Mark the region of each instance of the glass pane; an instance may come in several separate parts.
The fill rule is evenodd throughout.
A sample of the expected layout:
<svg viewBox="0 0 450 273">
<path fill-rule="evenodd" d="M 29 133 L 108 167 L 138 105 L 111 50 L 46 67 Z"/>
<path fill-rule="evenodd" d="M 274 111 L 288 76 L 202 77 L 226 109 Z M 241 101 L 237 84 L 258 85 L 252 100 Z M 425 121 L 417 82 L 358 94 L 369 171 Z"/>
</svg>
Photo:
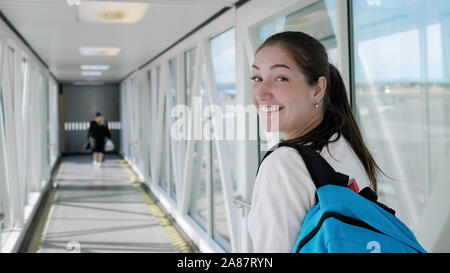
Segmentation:
<svg viewBox="0 0 450 273">
<path fill-rule="evenodd" d="M 175 171 L 177 171 L 174 166 L 175 166 L 174 161 L 175 160 L 177 159 L 175 155 L 173 154 L 175 145 L 174 146 L 174 141 L 170 141 L 169 150 L 169 160 L 170 184 L 170 194 L 172 198 L 176 201 L 176 190 Z"/>
<path fill-rule="evenodd" d="M 148 112 L 147 113 L 151 115 L 153 112 L 151 108 L 153 106 L 152 103 L 152 85 L 151 70 L 149 70 L 147 74 L 148 86 L 149 90 L 148 97 L 149 98 L 148 105 L 150 108 Z M 152 178 L 151 159 L 151 152 L 153 151 L 149 151 L 147 154 L 148 160 L 148 165 L 149 163 L 148 170 L 148 175 L 150 179 Z M 151 147 L 153 147 L 153 135 L 151 131 L 149 135 L 148 145 Z M 153 126 L 152 122 L 152 118 L 151 117 L 148 119 L 150 122 L 151 123 L 146 126 Z"/>
<path fill-rule="evenodd" d="M 171 96 L 172 104 L 174 107 L 177 103 L 177 74 L 176 63 L 176 59 L 173 59 L 169 61 L 169 65 L 170 81 L 170 92 Z"/>
<path fill-rule="evenodd" d="M 224 114 L 226 110 L 224 106 L 234 104 L 236 93 L 236 62 L 235 47 L 236 43 L 235 38 L 235 29 L 232 28 L 210 40 L 211 52 L 219 100 L 219 103 L 222 105 Z M 227 140 L 224 141 L 226 148 L 224 156 L 228 159 L 230 169 L 225 171 L 231 172 L 232 181 L 229 181 L 232 185 L 235 190 L 237 186 L 234 176 L 236 177 L 235 173 L 237 169 L 235 157 L 236 155 L 236 140 Z M 232 125 L 232 121 L 236 122 L 236 116 L 235 112 L 223 116 L 224 118 L 222 122 L 223 126 L 223 139 L 226 135 L 226 126 L 229 120 Z"/>
<path fill-rule="evenodd" d="M 195 70 L 195 62 L 196 48 L 194 48 L 186 52 L 184 57 L 185 59 L 185 103 L 188 107 L 192 107 L 191 104 L 193 89 Z M 188 119 L 185 119 L 184 128 L 187 128 L 189 123 Z M 187 142 L 188 140 L 186 138 L 186 142 L 185 146 L 187 146 Z"/>
<path fill-rule="evenodd" d="M 209 167 L 210 157 L 209 145 L 208 141 L 204 141 L 196 140 L 194 146 L 193 164 L 192 181 L 192 192 L 189 213 L 205 230 L 208 222 L 208 212 L 209 208 L 208 201 L 207 183 L 210 183 L 211 180 Z M 200 91 L 200 96 L 204 102 L 206 99 L 206 95 L 204 87 L 205 70 L 203 69 L 201 90 Z M 203 115 L 196 117 L 202 125 L 208 120 Z M 193 127 L 193 124 L 189 125 Z"/>
<path fill-rule="evenodd" d="M 230 238 L 228 226 L 228 221 L 225 204 L 224 197 L 224 193 L 222 187 L 220 173 L 220 168 L 217 155 L 216 149 L 214 143 L 210 141 L 211 145 L 212 157 L 212 174 L 213 196 L 213 235 L 216 240 L 224 247 L 228 250 L 230 250 Z"/>
<path fill-rule="evenodd" d="M 168 157 L 169 148 L 168 144 L 169 145 L 166 127 L 167 126 L 166 113 L 166 104 L 167 103 L 163 102 L 163 119 L 162 126 L 161 131 L 162 129 L 161 149 L 162 147 L 161 154 L 160 171 L 159 184 L 163 190 L 167 191 L 168 193 L 168 170 L 169 166 L 168 165 L 170 157 Z"/>
<path fill-rule="evenodd" d="M 3 213 L 3 221 L 1 224 L 0 230 L 4 230 L 8 229 L 11 225 L 11 217 L 12 217 L 9 194 L 10 190 L 9 191 L 9 186 L 6 174 L 6 166 L 4 160 L 0 160 L 2 164 L 0 167 L 0 188 L 1 192 L 0 193 L 0 213 Z M 1 112 L 0 112 L 2 120 L 2 128 L 0 128 L 3 139 L 5 136 L 5 118 L 4 103 L 3 90 L 0 84 L 0 108 Z M 6 153 L 5 146 L 0 148 L 3 153 Z M 1 154 L 2 158 L 6 158 L 6 155 L 2 155 Z M 1 142 L 0 145 L 4 145 Z M 1 241 L 0 244 L 1 246 Z"/>
<path fill-rule="evenodd" d="M 236 76 L 235 37 L 235 29 L 233 28 L 210 40 L 210 46 L 215 77 L 217 86 L 216 86 L 222 105 L 232 104 L 236 95 Z"/>
<path fill-rule="evenodd" d="M 174 161 L 180 159 L 177 157 L 178 151 L 178 141 L 173 140 L 173 138 L 169 136 L 170 142 L 169 153 L 170 169 L 169 167 L 170 175 L 170 194 L 173 199 L 176 200 L 176 193 L 175 172 L 177 171 L 175 167 L 178 164 L 174 164 Z M 177 66 L 176 59 L 169 60 L 169 67 L 170 81 L 169 85 L 170 97 L 172 101 L 172 107 L 177 106 Z M 171 125 L 178 119 L 174 116 L 171 120 Z"/>
<path fill-rule="evenodd" d="M 14 92 L 14 77 L 15 65 L 14 58 L 15 54 L 14 53 L 14 49 L 10 47 L 9 50 L 9 68 L 10 80 L 11 92 Z"/>
<path fill-rule="evenodd" d="M 319 40 L 326 48 L 331 63 L 338 65 L 337 54 L 336 26 L 337 22 L 336 17 L 336 0 L 321 0 L 315 2 L 310 5 L 303 8 L 259 27 L 258 30 L 259 44 L 260 44 L 273 34 L 284 31 L 300 31 L 306 33 Z"/>
<path fill-rule="evenodd" d="M 192 189 L 191 205 L 190 206 L 189 213 L 205 230 L 207 223 L 208 206 L 207 189 L 207 184 L 210 180 L 208 172 L 208 164 L 209 156 L 206 154 L 207 150 L 203 147 L 206 142 L 195 141 L 194 148 L 193 164 Z"/>
<path fill-rule="evenodd" d="M 0 214 L 3 214 L 4 219 L 0 224 L 0 231 L 6 229 L 6 224 L 5 220 L 7 219 L 9 215 L 8 211 L 9 203 L 8 199 L 9 193 L 8 195 L 6 176 L 6 172 L 3 160 L 0 160 L 1 164 L 0 169 Z M 3 91 L 0 83 L 0 112 L 3 124 L 4 126 L 4 121 L 3 116 L 4 118 L 3 101 Z M 2 53 L 1 55 L 3 44 L 0 40 L 0 65 L 2 60 Z M 4 134 L 6 128 L 2 127 L 0 133 L 0 134 Z M 0 151 L 3 153 L 7 152 L 0 146 Z M 4 158 L 4 154 L 1 154 L 2 158 Z M 1 247 L 1 240 L 0 242 L 0 249 Z M 0 145 L 2 145 L 1 141 Z"/>
<path fill-rule="evenodd" d="M 261 26 L 257 29 L 258 39 L 258 45 L 264 42 L 267 38 L 276 33 L 286 31 L 300 31 L 306 33 L 319 40 L 325 47 L 328 53 L 329 61 L 339 67 L 339 61 L 337 55 L 336 24 L 337 26 L 336 11 L 336 0 L 319 0 L 301 9 L 276 19 Z M 276 134 L 267 133 L 260 129 L 259 135 L 260 141 L 260 159 L 269 148 L 278 143 L 279 140 Z"/>
<path fill-rule="evenodd" d="M 196 48 L 193 48 L 185 53 L 185 89 L 186 91 L 185 96 L 185 101 L 187 106 L 191 106 L 191 99 L 194 80 L 195 68 Z"/>
<path fill-rule="evenodd" d="M 160 71 L 160 67 L 159 65 L 156 69 L 156 100 L 157 110 L 159 110 L 159 93 L 161 92 L 160 87 L 160 79 L 161 75 Z"/>
<path fill-rule="evenodd" d="M 382 170 L 395 180 L 380 177 L 378 182 L 380 198 L 397 211 L 398 216 L 414 229 L 435 183 L 447 182 L 450 172 L 448 166 L 450 141 L 450 94 L 448 90 L 450 82 L 450 52 L 446 49 L 450 48 L 450 22 L 448 18 L 450 11 L 450 2 L 445 0 L 383 1 L 377 4 L 363 0 L 353 1 L 354 42 L 355 92 L 356 111 L 365 140 Z"/>
<path fill-rule="evenodd" d="M 175 143 L 173 139 L 169 137 L 170 141 L 169 153 L 170 167 L 170 196 L 176 200 L 176 194 L 175 179 L 174 172 L 176 171 L 174 162 L 177 158 L 175 154 L 177 152 Z M 172 107 L 177 105 L 177 72 L 176 59 L 169 60 L 169 67 L 170 81 L 169 86 L 171 97 L 172 103 Z M 176 118 L 172 118 L 172 122 L 176 122 Z"/>
</svg>

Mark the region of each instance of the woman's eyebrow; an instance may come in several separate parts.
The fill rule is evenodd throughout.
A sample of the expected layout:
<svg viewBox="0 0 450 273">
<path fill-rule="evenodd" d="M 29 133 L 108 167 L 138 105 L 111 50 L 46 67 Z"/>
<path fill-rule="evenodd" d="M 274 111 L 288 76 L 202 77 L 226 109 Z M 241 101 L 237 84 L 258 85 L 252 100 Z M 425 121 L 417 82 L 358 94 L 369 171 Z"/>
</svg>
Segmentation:
<svg viewBox="0 0 450 273">
<path fill-rule="evenodd" d="M 272 69 L 280 67 L 285 68 L 289 70 L 291 69 L 286 65 L 282 64 L 275 64 L 271 66 L 270 69 Z"/>
<path fill-rule="evenodd" d="M 290 69 L 287 65 L 281 64 L 275 64 L 271 66 L 270 69 L 279 68 L 279 67 L 288 69 L 289 71 Z M 259 70 L 259 67 L 255 65 L 252 65 L 253 68 L 257 70 Z"/>
</svg>

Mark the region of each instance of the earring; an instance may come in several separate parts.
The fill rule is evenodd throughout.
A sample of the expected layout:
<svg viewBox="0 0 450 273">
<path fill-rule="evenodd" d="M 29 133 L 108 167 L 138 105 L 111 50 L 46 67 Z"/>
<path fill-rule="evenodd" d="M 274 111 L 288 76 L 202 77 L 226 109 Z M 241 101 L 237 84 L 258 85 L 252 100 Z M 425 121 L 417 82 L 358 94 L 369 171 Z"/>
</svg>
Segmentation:
<svg viewBox="0 0 450 273">
<path fill-rule="evenodd" d="M 320 107 L 318 106 L 320 105 L 316 103 L 314 106 L 316 108 Z"/>
</svg>

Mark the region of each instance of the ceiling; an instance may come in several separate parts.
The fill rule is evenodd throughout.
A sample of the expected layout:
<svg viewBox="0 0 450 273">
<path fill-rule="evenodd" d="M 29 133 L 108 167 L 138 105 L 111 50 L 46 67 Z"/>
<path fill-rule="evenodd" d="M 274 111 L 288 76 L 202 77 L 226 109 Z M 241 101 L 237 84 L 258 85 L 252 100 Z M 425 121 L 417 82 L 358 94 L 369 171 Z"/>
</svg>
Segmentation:
<svg viewBox="0 0 450 273">
<path fill-rule="evenodd" d="M 0 9 L 11 23 L 49 67 L 53 75 L 62 83 L 91 80 L 106 82 L 118 82 L 135 69 L 141 66 L 225 7 L 233 6 L 236 0 L 121 0 L 121 2 L 141 2 L 150 3 L 149 8 L 140 22 L 133 24 L 97 23 L 77 22 L 76 6 L 67 4 L 75 1 L 57 0 L 0 0 Z M 81 56 L 78 49 L 82 46 L 113 47 L 120 47 L 122 51 L 116 56 Z M 102 76 L 81 76 L 80 65 L 109 65 L 110 69 L 104 72 Z M 118 0 L 108 0 L 118 2 Z"/>
</svg>

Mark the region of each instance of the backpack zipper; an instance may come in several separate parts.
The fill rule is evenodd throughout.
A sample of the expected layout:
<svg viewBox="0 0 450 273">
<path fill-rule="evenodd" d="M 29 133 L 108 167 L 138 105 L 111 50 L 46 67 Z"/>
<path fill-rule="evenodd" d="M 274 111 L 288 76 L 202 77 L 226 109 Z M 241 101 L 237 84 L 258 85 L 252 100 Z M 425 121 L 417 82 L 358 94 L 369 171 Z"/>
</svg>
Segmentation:
<svg viewBox="0 0 450 273">
<path fill-rule="evenodd" d="M 367 229 L 372 231 L 392 238 L 392 237 L 378 230 L 361 220 L 333 212 L 325 212 L 322 216 L 317 226 L 305 237 L 301 240 L 296 250 L 298 254 L 302 248 L 317 234 L 321 227 L 324 221 L 329 218 L 332 217 L 340 221 L 351 225 L 356 226 Z M 402 242 L 400 243 L 402 243 L 413 249 L 418 252 L 420 253 L 422 252 L 413 247 L 409 245 Z"/>
</svg>

